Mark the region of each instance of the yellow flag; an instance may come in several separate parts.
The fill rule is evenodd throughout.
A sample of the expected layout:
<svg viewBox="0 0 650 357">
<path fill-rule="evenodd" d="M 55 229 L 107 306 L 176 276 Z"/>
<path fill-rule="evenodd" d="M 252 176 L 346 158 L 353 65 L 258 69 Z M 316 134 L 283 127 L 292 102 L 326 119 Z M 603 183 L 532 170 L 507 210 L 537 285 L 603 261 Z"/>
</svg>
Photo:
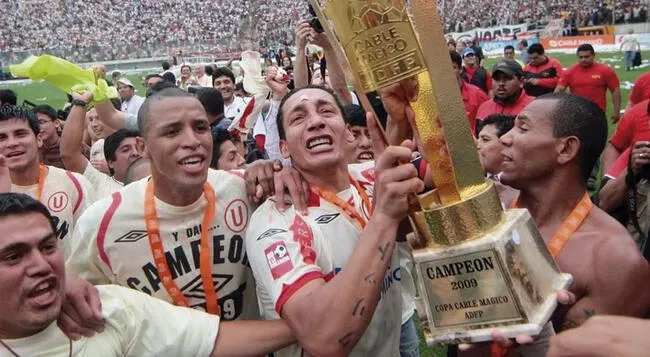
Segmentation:
<svg viewBox="0 0 650 357">
<path fill-rule="evenodd" d="M 117 91 L 114 87 L 109 87 L 104 79 L 97 79 L 92 69 L 84 69 L 75 64 L 60 58 L 49 55 L 44 55 L 40 56 L 29 56 L 23 63 L 9 66 L 10 73 L 17 77 L 27 77 L 35 81 L 43 80 L 57 88 L 69 94 L 73 92 L 82 92 L 89 89 L 93 94 L 93 103 L 104 102 L 110 98 L 114 98 L 118 96 Z"/>
</svg>

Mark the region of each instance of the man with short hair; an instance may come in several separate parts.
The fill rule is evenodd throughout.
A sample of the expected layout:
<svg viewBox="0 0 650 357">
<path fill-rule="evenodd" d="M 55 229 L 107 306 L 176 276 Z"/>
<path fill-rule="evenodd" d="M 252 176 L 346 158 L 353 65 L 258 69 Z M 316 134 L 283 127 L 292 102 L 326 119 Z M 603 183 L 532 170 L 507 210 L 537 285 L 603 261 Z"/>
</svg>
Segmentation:
<svg viewBox="0 0 650 357">
<path fill-rule="evenodd" d="M 504 58 L 507 58 L 515 60 L 522 68 L 526 65 L 524 63 L 515 58 L 515 50 L 514 46 L 510 45 L 508 45 L 504 47 Z"/>
<path fill-rule="evenodd" d="M 40 105 L 33 108 L 35 114 L 39 124 L 39 137 L 43 144 L 40 151 L 41 162 L 46 165 L 54 166 L 62 169 L 66 169 L 61 158 L 60 149 L 60 138 L 59 131 L 61 124 L 55 109 L 48 105 Z"/>
<path fill-rule="evenodd" d="M 524 65 L 528 64 L 529 60 L 528 49 L 528 42 L 526 39 L 522 39 L 518 44 L 518 48 L 520 52 L 521 62 L 525 63 L 524 64 Z"/>
<path fill-rule="evenodd" d="M 74 341 L 63 334 L 55 321 L 63 312 L 67 280 L 63 253 L 55 233 L 57 222 L 43 204 L 23 194 L 1 193 L 0 199 L 0 246 L 0 355 L 53 357 L 62 356 L 92 357 L 113 356 L 163 357 L 190 356 L 212 357 L 223 356 L 259 356 L 283 347 L 294 340 L 288 327 L 282 321 L 266 322 L 255 321 L 239 322 L 222 322 L 221 317 L 182 307 L 177 307 L 143 293 L 113 285 L 97 286 L 106 328 L 92 337 L 82 337 Z"/>
<path fill-rule="evenodd" d="M 213 87 L 213 85 L 212 76 L 210 76 L 206 73 L 205 68 L 203 65 L 199 64 L 195 66 L 195 74 L 198 85 L 202 87 Z"/>
<path fill-rule="evenodd" d="M 352 146 L 350 163 L 362 163 L 374 160 L 374 154 L 372 146 L 372 142 L 366 120 L 366 113 L 359 105 L 348 105 L 343 108 L 344 119 L 354 138 Z"/>
<path fill-rule="evenodd" d="M 156 84 L 164 81 L 163 77 L 161 75 L 157 74 L 150 74 L 145 77 L 144 83 L 145 89 L 149 90 L 152 87 Z"/>
<path fill-rule="evenodd" d="M 125 186 L 136 181 L 143 179 L 151 174 L 150 163 L 150 159 L 141 157 L 131 163 L 127 169 L 125 176 L 124 183 Z"/>
<path fill-rule="evenodd" d="M 410 160 L 412 152 L 409 147 L 389 147 L 380 154 L 375 164 L 348 165 L 349 145 L 346 141 L 350 134 L 346 127 L 340 103 L 332 92 L 321 87 L 308 86 L 292 92 L 283 99 L 277 121 L 283 156 L 291 158 L 295 168 L 311 186 L 310 202 L 307 214 L 300 214 L 293 205 L 282 211 L 276 208 L 274 200 L 283 201 L 282 196 L 267 200 L 255 213 L 246 235 L 247 248 L 258 288 L 264 319 L 282 319 L 288 322 L 299 343 L 276 353 L 277 357 L 312 355 L 398 356 L 401 324 L 401 306 L 400 283 L 392 278 L 399 266 L 395 246 L 398 225 L 406 218 L 408 209 L 407 194 L 421 191 L 424 186 Z M 369 122 L 375 149 L 381 150 L 381 134 L 376 122 Z"/>
<path fill-rule="evenodd" d="M 55 217 L 57 238 L 62 241 L 64 251 L 67 255 L 70 250 L 71 235 L 81 215 L 94 200 L 94 192 L 90 183 L 81 175 L 55 167 L 42 164 L 39 159 L 39 147 L 42 143 L 39 137 L 39 125 L 33 112 L 25 108 L 11 105 L 2 105 L 0 109 L 0 156 L 4 156 L 10 175 L 12 192 L 26 193 L 45 204 Z"/>
<path fill-rule="evenodd" d="M 566 311 L 560 309 L 553 320 L 556 331 L 577 327 L 594 314 L 603 315 L 610 314 L 642 317 L 648 312 L 650 296 L 647 284 L 638 285 L 650 275 L 650 268 L 624 227 L 600 209 L 592 205 L 586 190 L 586 182 L 593 167 L 602 152 L 607 135 L 607 124 L 604 114 L 595 103 L 578 95 L 570 94 L 550 94 L 536 100 L 525 108 L 515 120 L 515 127 L 500 139 L 504 146 L 501 182 L 521 191 L 519 198 L 509 205 L 529 210 L 561 271 L 572 274 L 574 278 L 570 291 L 577 296 L 577 302 Z"/>
<path fill-rule="evenodd" d="M 478 123 L 477 129 L 478 133 L 477 137 L 477 149 L 479 156 L 480 162 L 488 178 L 498 179 L 501 172 L 503 159 L 502 154 L 503 146 L 499 140 L 501 136 L 513 129 L 515 116 L 499 114 L 493 114 Z"/>
<path fill-rule="evenodd" d="M 467 82 L 478 87 L 483 90 L 486 94 L 491 95 L 492 91 L 492 79 L 489 73 L 484 68 L 479 66 L 475 51 L 471 48 L 466 48 L 463 52 L 463 58 L 464 66 L 460 77 Z"/>
<path fill-rule="evenodd" d="M 147 98 L 138 115 L 138 123 L 142 137 L 138 144 L 145 157 L 151 160 L 151 178 L 134 182 L 93 205 L 81 219 L 75 232 L 73 252 L 66 264 L 71 271 L 94 284 L 112 283 L 132 288 L 178 305 L 202 309 L 212 314 L 218 314 L 225 320 L 258 318 L 259 313 L 243 235 L 248 225 L 253 204 L 249 198 L 243 172 L 231 171 L 217 171 L 209 169 L 212 153 L 212 137 L 208 119 L 200 102 L 192 95 L 178 88 L 161 90 Z M 264 180 L 249 171 L 249 177 L 253 183 Z"/>
<path fill-rule="evenodd" d="M 128 78 L 124 77 L 118 80 L 118 89 L 119 95 L 122 101 L 121 107 L 121 111 L 130 114 L 137 115 L 140 107 L 145 99 L 135 94 L 135 87 Z"/>
<path fill-rule="evenodd" d="M 632 106 L 650 98 L 650 72 L 646 72 L 640 76 L 635 80 L 634 84 L 629 96 L 628 103 L 626 109 L 632 108 Z"/>
<path fill-rule="evenodd" d="M 482 104 L 477 111 L 476 119 L 481 120 L 492 114 L 500 114 L 517 115 L 527 105 L 535 99 L 527 95 L 523 88 L 523 73 L 520 65 L 512 59 L 505 58 L 498 61 L 493 67 L 494 98 Z"/>
<path fill-rule="evenodd" d="M 595 62 L 595 52 L 593 47 L 589 44 L 583 44 L 578 47 L 577 52 L 579 63 L 572 66 L 563 73 L 555 92 L 563 92 L 569 87 L 572 93 L 583 96 L 595 102 L 605 114 L 607 104 L 606 95 L 607 89 L 611 92 L 613 104 L 612 122 L 617 123 L 620 119 L 621 100 L 620 83 L 619 79 L 614 69 L 607 65 Z"/>
<path fill-rule="evenodd" d="M 213 155 L 210 167 L 217 170 L 232 170 L 243 169 L 246 163 L 244 158 L 236 147 L 231 135 L 227 130 L 217 128 L 212 130 L 213 144 Z"/>
<path fill-rule="evenodd" d="M 10 104 L 11 105 L 17 105 L 17 97 L 15 93 L 11 90 L 9 89 L 0 89 L 0 105 Z"/>
<path fill-rule="evenodd" d="M 478 38 L 473 38 L 470 43 L 470 47 L 474 52 L 477 58 L 478 64 L 481 68 L 483 66 L 485 58 L 485 56 L 482 49 L 479 45 Z"/>
<path fill-rule="evenodd" d="M 463 69 L 461 56 L 455 51 L 450 51 L 450 55 L 452 63 L 452 68 L 456 76 L 460 88 L 464 106 L 472 134 L 476 135 L 476 120 L 479 107 L 484 103 L 490 100 L 487 94 L 478 87 L 463 80 L 462 76 L 461 76 Z"/>
<path fill-rule="evenodd" d="M 211 88 L 202 88 L 197 91 L 196 97 L 203 106 L 205 110 L 212 128 L 219 128 L 227 131 L 233 120 L 224 118 L 224 104 L 222 95 L 217 89 L 209 87 Z"/>
<path fill-rule="evenodd" d="M 563 72 L 563 66 L 559 61 L 546 55 L 544 48 L 539 42 L 528 47 L 527 51 L 529 58 L 527 63 L 523 69 L 525 81 L 524 81 L 526 93 L 530 96 L 537 97 L 554 91 Z"/>
<path fill-rule="evenodd" d="M 246 101 L 241 98 L 234 95 L 235 83 L 235 77 L 233 72 L 226 67 L 220 67 L 214 72 L 213 79 L 213 85 L 221 94 L 223 98 L 224 108 L 224 118 L 233 120 L 247 105 Z"/>
</svg>

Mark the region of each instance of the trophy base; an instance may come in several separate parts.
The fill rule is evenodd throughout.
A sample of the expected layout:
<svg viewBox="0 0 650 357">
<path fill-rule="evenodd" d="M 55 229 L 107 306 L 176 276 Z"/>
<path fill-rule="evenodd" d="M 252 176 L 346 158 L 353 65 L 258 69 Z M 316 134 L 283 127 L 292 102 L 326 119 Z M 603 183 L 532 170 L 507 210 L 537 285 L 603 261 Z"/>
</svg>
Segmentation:
<svg viewBox="0 0 650 357">
<path fill-rule="evenodd" d="M 572 282 L 572 276 L 560 272 L 527 210 L 507 210 L 501 223 L 481 238 L 456 245 L 421 249 L 413 252 L 419 291 L 424 303 L 428 325 L 423 329 L 428 345 L 445 344 L 472 343 L 490 341 L 492 331 L 497 328 L 507 337 L 513 338 L 521 334 L 534 336 L 540 333 L 557 306 L 556 290 L 568 288 Z"/>
</svg>

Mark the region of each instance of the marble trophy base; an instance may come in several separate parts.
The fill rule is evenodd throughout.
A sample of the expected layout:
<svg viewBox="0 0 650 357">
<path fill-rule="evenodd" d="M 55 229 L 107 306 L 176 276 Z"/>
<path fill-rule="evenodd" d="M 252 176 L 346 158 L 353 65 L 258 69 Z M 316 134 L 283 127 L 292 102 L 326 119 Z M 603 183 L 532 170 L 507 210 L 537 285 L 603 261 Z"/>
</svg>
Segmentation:
<svg viewBox="0 0 650 357">
<path fill-rule="evenodd" d="M 506 211 L 500 224 L 480 238 L 451 246 L 430 247 L 414 251 L 419 293 L 423 300 L 428 322 L 424 330 L 428 345 L 445 344 L 472 343 L 490 341 L 492 330 L 498 329 L 510 338 L 523 334 L 534 336 L 540 333 L 557 306 L 556 290 L 568 288 L 573 280 L 571 274 L 561 274 L 527 210 L 514 209 Z"/>
</svg>

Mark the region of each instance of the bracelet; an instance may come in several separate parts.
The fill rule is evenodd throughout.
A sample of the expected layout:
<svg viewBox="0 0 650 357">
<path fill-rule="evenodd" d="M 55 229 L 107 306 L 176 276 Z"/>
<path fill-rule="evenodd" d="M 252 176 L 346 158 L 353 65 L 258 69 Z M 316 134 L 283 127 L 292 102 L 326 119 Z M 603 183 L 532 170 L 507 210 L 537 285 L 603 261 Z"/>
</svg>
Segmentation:
<svg viewBox="0 0 650 357">
<path fill-rule="evenodd" d="M 81 106 L 85 108 L 88 104 L 88 103 L 82 100 L 78 99 L 73 99 L 71 102 L 72 105 L 75 106 Z"/>
</svg>

